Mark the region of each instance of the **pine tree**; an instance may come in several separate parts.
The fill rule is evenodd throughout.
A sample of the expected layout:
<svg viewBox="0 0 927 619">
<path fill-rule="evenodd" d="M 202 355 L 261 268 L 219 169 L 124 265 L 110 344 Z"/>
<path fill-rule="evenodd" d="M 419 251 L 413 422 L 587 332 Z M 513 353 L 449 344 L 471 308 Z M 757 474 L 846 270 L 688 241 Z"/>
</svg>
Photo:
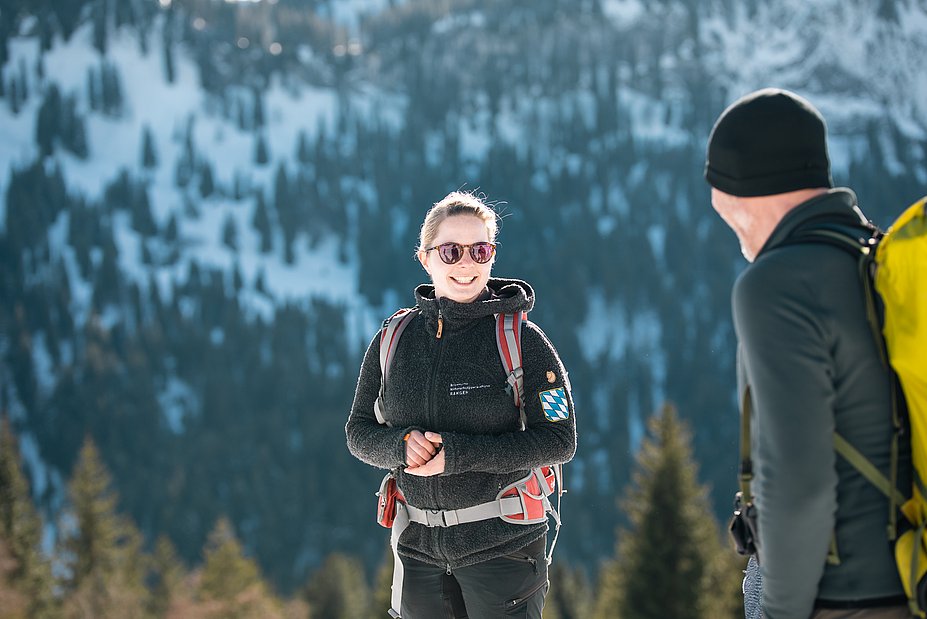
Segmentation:
<svg viewBox="0 0 927 619">
<path fill-rule="evenodd" d="M 258 272 L 255 279 L 254 288 L 256 292 L 266 295 L 268 295 L 266 280 L 266 275 L 264 270 L 262 266 Z"/>
<path fill-rule="evenodd" d="M 573 568 L 561 561 L 555 560 L 550 568 L 549 573 L 550 588 L 545 600 L 544 613 L 544 619 L 586 619 L 591 615 L 593 600 L 592 590 L 585 572 L 580 568 Z"/>
<path fill-rule="evenodd" d="M 101 94 L 102 108 L 105 113 L 111 116 L 117 116 L 121 115 L 124 105 L 124 98 L 120 74 L 117 66 L 111 63 L 101 63 Z"/>
<path fill-rule="evenodd" d="M 7 97 L 11 113 L 15 116 L 18 115 L 21 108 L 21 99 L 16 78 L 15 77 L 10 79 L 9 87 L 6 90 L 9 96 Z"/>
<path fill-rule="evenodd" d="M 141 164 L 143 168 L 150 169 L 156 167 L 158 163 L 158 159 L 153 136 L 150 127 L 146 124 L 143 129 L 141 153 Z"/>
<path fill-rule="evenodd" d="M 305 164 L 311 162 L 312 152 L 309 143 L 308 137 L 305 130 L 301 129 L 298 136 L 298 140 L 296 152 L 296 157 L 299 162 Z"/>
<path fill-rule="evenodd" d="M 369 590 L 364 575 L 363 569 L 358 559 L 339 553 L 331 553 L 305 586 L 305 595 L 314 616 L 330 619 L 353 619 L 364 616 L 367 612 L 369 596 Z"/>
<path fill-rule="evenodd" d="M 172 213 L 165 228 L 165 239 L 168 243 L 172 244 L 176 243 L 179 237 L 178 224 L 176 213 Z"/>
<path fill-rule="evenodd" d="M 155 235 L 158 231 L 157 224 L 152 213 L 150 200 L 147 187 L 140 183 L 130 189 L 131 199 L 130 207 L 132 227 L 141 234 L 146 237 Z"/>
<path fill-rule="evenodd" d="M 230 213 L 224 221 L 222 233 L 222 241 L 223 245 L 232 251 L 237 253 L 239 244 L 238 237 L 238 231 L 234 217 Z"/>
<path fill-rule="evenodd" d="M 706 488 L 697 484 L 697 468 L 692 455 L 689 429 L 678 418 L 674 408 L 668 405 L 648 422 L 648 434 L 641 446 L 631 484 L 626 491 L 623 505 L 630 522 L 630 529 L 620 532 L 617 547 L 617 558 L 602 570 L 595 612 L 595 618 L 644 619 L 670 617 L 681 619 L 711 619 L 742 616 L 742 610 L 730 604 L 738 595 L 740 574 L 731 562 L 732 554 L 722 547 L 717 524 L 709 511 Z"/>
<path fill-rule="evenodd" d="M 118 498 L 112 487 L 112 480 L 92 439 L 87 437 L 80 452 L 69 487 L 70 507 L 62 522 L 73 525 L 73 531 L 62 543 L 68 571 L 65 611 L 67 616 L 80 616 L 84 613 L 103 619 L 114 619 L 122 617 L 144 617 L 147 603 L 144 582 L 146 568 L 141 550 L 141 537 L 134 525 L 116 512 Z"/>
<path fill-rule="evenodd" d="M 74 97 L 68 97 L 63 108 L 67 131 L 63 136 L 64 146 L 80 159 L 86 159 L 89 155 L 89 148 L 84 118 L 77 113 L 76 108 L 76 101 Z"/>
<path fill-rule="evenodd" d="M 101 93 L 101 86 L 95 68 L 91 65 L 87 71 L 87 99 L 90 109 L 94 111 L 98 111 L 102 108 Z"/>
<path fill-rule="evenodd" d="M 211 196 L 215 189 L 212 167 L 208 162 L 204 162 L 200 168 L 200 182 L 199 187 L 200 195 L 205 198 Z"/>
<path fill-rule="evenodd" d="M 8 542 L 0 535 L 0 614 L 5 619 L 26 619 L 30 617 L 28 609 L 28 597 L 11 584 L 13 573 L 20 568 L 9 548 Z"/>
<path fill-rule="evenodd" d="M 176 79 L 176 74 L 173 45 L 173 36 L 170 34 L 171 30 L 167 23 L 162 31 L 163 62 L 165 78 L 168 84 L 173 84 Z"/>
<path fill-rule="evenodd" d="M 256 164 L 261 165 L 265 165 L 270 161 L 270 157 L 266 140 L 263 134 L 258 134 L 256 141 L 254 159 Z"/>
<path fill-rule="evenodd" d="M 107 51 L 108 28 L 109 16 L 109 3 L 105 0 L 98 0 L 92 3 L 93 11 L 93 16 L 92 20 L 93 26 L 93 43 L 94 47 L 101 55 L 105 55 Z"/>
<path fill-rule="evenodd" d="M 257 129 L 264 127 L 266 121 L 265 117 L 263 99 L 261 92 L 257 89 L 254 89 L 253 94 L 254 107 L 253 110 L 252 126 Z"/>
<path fill-rule="evenodd" d="M 376 574 L 369 614 L 368 615 L 369 619 L 380 619 L 385 616 L 386 611 L 391 607 L 392 583 L 393 575 L 394 559 L 391 547 L 386 544 L 384 555 Z"/>
<path fill-rule="evenodd" d="M 62 109 L 60 92 L 56 85 L 52 84 L 48 89 L 36 116 L 36 125 L 35 138 L 40 152 L 43 157 L 49 156 L 53 153 L 56 140 L 60 138 Z"/>
<path fill-rule="evenodd" d="M 205 559 L 200 578 L 199 593 L 200 600 L 210 602 L 215 614 L 209 615 L 230 619 L 244 619 L 252 617 L 278 617 L 280 613 L 279 603 L 269 591 L 261 576 L 256 561 L 244 556 L 242 547 L 235 535 L 230 522 L 225 518 L 220 518 L 209 535 L 204 553 Z"/>
<path fill-rule="evenodd" d="M 184 569 L 174 546 L 168 538 L 162 535 L 157 540 L 152 558 L 149 579 L 151 583 L 151 593 L 149 610 L 157 617 L 165 616 L 180 588 L 184 577 Z"/>
<path fill-rule="evenodd" d="M 0 547 L 0 554 L 5 554 L 9 558 L 2 565 L 12 565 L 11 571 L 7 574 L 4 567 L 0 565 L 0 587 L 7 583 L 21 600 L 24 616 L 40 619 L 53 617 L 56 609 L 53 593 L 53 581 L 50 563 L 41 551 L 42 522 L 33 504 L 26 479 L 21 469 L 19 449 L 8 419 L 4 414 L 0 426 Z"/>
</svg>

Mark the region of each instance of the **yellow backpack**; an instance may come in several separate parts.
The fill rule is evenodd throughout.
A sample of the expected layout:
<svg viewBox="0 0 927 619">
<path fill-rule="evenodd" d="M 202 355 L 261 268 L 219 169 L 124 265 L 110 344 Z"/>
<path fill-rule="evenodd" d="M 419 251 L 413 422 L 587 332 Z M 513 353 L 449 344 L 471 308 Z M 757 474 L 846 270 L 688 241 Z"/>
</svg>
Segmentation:
<svg viewBox="0 0 927 619">
<path fill-rule="evenodd" d="M 877 232 L 869 242 L 851 238 L 839 231 L 819 228 L 802 233 L 803 239 L 814 239 L 841 245 L 858 255 L 862 279 L 867 290 L 868 315 L 885 360 L 896 374 L 902 393 L 893 392 L 893 419 L 896 431 L 893 439 L 890 478 L 886 477 L 849 443 L 835 433 L 835 449 L 863 475 L 889 497 L 890 519 L 889 536 L 894 545 L 897 566 L 913 615 L 922 618 L 927 616 L 927 479 L 927 196 L 910 206 L 883 235 Z M 910 431 L 913 472 L 911 491 L 903 493 L 897 490 L 898 440 L 904 422 L 901 411 L 905 404 Z M 884 317 L 880 325 L 873 286 L 883 305 Z M 900 527 L 896 526 L 899 509 L 903 517 Z"/>
<path fill-rule="evenodd" d="M 927 487 L 923 484 L 927 477 L 927 196 L 907 209 L 889 229 L 876 251 L 875 286 L 885 305 L 885 316 L 882 330 L 890 363 L 898 378 L 906 401 L 910 425 L 913 472 L 912 496 L 902 506 L 902 512 L 913 527 L 900 535 L 895 545 L 895 553 L 900 575 L 913 612 L 918 617 L 927 617 L 927 538 Z"/>
</svg>

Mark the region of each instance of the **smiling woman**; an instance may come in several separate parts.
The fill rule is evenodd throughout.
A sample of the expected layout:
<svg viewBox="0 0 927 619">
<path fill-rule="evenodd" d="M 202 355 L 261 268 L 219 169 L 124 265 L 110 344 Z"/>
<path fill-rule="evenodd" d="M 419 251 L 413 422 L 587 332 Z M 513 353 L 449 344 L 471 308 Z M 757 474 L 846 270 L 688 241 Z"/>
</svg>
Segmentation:
<svg viewBox="0 0 927 619">
<path fill-rule="evenodd" d="M 490 232 L 485 220 L 477 214 L 462 213 L 446 216 L 438 225 L 434 239 L 430 242 L 424 242 L 418 253 L 418 259 L 433 281 L 436 299 L 444 297 L 460 303 L 471 303 L 485 290 L 492 266 L 495 247 L 491 241 Z"/>
<path fill-rule="evenodd" d="M 404 619 L 429 618 L 517 616 L 540 619 L 548 586 L 546 537 L 557 466 L 573 458 L 576 441 L 572 399 L 566 373 L 554 348 L 540 329 L 524 318 L 534 304 L 534 290 L 524 281 L 490 277 L 495 255 L 496 213 L 472 193 L 453 192 L 430 208 L 421 227 L 417 257 L 432 280 L 415 288 L 416 308 L 396 312 L 373 339 L 364 359 L 346 432 L 349 449 L 359 460 L 390 471 L 381 489 L 380 523 L 392 529 L 391 543 L 396 557 L 390 615 Z"/>
</svg>

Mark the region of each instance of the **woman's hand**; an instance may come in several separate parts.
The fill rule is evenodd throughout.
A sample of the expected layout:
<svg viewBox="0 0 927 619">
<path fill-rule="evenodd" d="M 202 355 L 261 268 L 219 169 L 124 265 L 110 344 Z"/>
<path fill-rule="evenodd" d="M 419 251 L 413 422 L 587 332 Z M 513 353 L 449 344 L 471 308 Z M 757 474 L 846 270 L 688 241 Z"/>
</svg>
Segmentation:
<svg viewBox="0 0 927 619">
<path fill-rule="evenodd" d="M 408 469 L 421 466 L 432 460 L 437 452 L 437 447 L 418 430 L 414 430 L 406 437 L 406 462 Z"/>
<path fill-rule="evenodd" d="M 442 438 L 440 434 L 431 432 L 426 432 L 421 438 L 429 443 L 436 452 L 428 461 L 421 465 L 406 468 L 405 473 L 418 476 L 431 476 L 438 475 L 444 472 L 445 466 L 445 460 L 444 451 L 440 449 Z M 410 442 L 412 440 L 410 435 Z"/>
</svg>

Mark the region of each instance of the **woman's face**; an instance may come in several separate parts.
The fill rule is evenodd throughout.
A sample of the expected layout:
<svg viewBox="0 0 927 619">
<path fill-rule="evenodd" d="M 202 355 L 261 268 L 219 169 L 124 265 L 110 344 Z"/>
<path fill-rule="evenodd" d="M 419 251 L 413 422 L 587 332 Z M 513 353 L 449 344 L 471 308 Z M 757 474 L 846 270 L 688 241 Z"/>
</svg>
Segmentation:
<svg viewBox="0 0 927 619">
<path fill-rule="evenodd" d="M 434 285 L 436 298 L 444 297 L 460 303 L 466 303 L 476 300 L 485 289 L 494 259 L 482 264 L 475 262 L 470 253 L 470 247 L 465 247 L 462 253 L 462 258 L 454 264 L 446 264 L 439 255 L 439 249 L 418 252 L 418 258 L 424 268 L 429 274 Z M 431 246 L 436 247 L 442 244 L 453 242 L 462 245 L 470 245 L 480 242 L 489 242 L 489 233 L 483 220 L 473 215 L 454 215 L 441 222 Z"/>
</svg>

